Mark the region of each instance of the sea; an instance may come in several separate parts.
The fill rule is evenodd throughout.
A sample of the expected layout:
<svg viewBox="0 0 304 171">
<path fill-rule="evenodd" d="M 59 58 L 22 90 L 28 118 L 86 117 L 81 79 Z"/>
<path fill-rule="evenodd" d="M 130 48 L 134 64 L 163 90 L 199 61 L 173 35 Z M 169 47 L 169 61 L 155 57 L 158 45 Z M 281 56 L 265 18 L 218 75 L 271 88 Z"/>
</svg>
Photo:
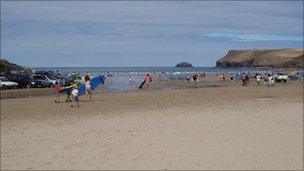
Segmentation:
<svg viewBox="0 0 304 171">
<path fill-rule="evenodd" d="M 228 68 L 206 67 L 190 67 L 186 68 L 168 67 L 41 67 L 39 68 L 34 68 L 37 70 L 41 70 L 59 72 L 64 74 L 77 73 L 81 75 L 91 74 L 92 76 L 97 75 L 103 75 L 107 76 L 109 75 L 112 77 L 107 78 L 107 82 L 106 89 L 107 92 L 117 92 L 132 91 L 137 89 L 140 84 L 144 79 L 146 74 L 150 73 L 155 76 L 158 75 L 162 78 L 168 79 L 179 80 L 186 80 L 187 76 L 191 76 L 196 73 L 201 73 L 205 72 L 206 74 L 215 73 L 227 73 L 250 72 L 254 72 L 258 71 L 254 68 Z M 131 84 L 127 81 L 130 77 L 133 81 Z"/>
</svg>

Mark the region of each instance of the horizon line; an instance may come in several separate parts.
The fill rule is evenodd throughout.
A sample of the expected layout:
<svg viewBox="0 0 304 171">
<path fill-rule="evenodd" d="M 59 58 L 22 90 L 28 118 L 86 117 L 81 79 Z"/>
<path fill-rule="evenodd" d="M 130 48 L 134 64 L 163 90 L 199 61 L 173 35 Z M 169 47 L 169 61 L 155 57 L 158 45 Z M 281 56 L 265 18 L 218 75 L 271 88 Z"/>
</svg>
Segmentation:
<svg viewBox="0 0 304 171">
<path fill-rule="evenodd" d="M 199 66 L 187 67 L 183 67 L 167 66 L 112 66 L 114 67 L 110 66 L 105 66 L 107 67 L 103 66 L 56 66 L 52 67 L 44 66 L 41 66 L 37 67 L 27 67 L 30 68 L 190 68 L 207 67 L 216 67 L 214 66 Z"/>
</svg>

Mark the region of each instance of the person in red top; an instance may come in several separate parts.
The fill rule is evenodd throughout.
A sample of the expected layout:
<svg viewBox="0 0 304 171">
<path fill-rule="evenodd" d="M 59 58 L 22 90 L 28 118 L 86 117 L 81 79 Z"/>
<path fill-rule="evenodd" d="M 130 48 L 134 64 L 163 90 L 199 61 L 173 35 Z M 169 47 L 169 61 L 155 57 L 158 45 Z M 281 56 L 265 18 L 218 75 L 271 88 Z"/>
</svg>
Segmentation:
<svg viewBox="0 0 304 171">
<path fill-rule="evenodd" d="M 61 87 L 58 82 L 55 82 L 54 90 L 56 94 L 55 103 L 59 103 L 59 93 L 61 89 Z"/>
</svg>

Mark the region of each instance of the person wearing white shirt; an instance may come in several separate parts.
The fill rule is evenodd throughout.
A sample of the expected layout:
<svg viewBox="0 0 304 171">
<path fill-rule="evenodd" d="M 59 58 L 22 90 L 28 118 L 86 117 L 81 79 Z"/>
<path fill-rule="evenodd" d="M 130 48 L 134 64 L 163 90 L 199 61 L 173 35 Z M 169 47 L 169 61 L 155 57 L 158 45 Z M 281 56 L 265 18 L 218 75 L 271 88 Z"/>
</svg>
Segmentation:
<svg viewBox="0 0 304 171">
<path fill-rule="evenodd" d="M 260 75 L 257 75 L 256 80 L 257 80 L 257 84 L 260 85 L 261 77 Z"/>
<path fill-rule="evenodd" d="M 72 93 L 71 93 L 75 103 L 77 104 L 76 107 L 80 107 L 79 102 L 79 92 L 77 88 L 77 86 L 75 86 L 72 91 Z M 72 104 L 71 107 L 74 107 Z"/>
</svg>

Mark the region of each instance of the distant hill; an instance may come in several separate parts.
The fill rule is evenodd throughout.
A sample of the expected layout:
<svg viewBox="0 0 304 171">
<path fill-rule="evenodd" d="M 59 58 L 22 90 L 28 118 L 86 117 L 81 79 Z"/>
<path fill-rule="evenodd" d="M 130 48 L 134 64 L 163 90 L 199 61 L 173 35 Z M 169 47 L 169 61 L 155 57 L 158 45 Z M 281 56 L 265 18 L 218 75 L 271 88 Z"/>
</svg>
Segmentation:
<svg viewBox="0 0 304 171">
<path fill-rule="evenodd" d="M 187 62 L 180 62 L 182 63 L 178 63 L 175 67 L 193 67 L 192 64 L 191 64 Z"/>
<path fill-rule="evenodd" d="M 218 60 L 216 64 L 217 67 L 270 67 L 289 68 L 296 67 L 294 68 L 299 68 L 303 67 L 304 54 L 303 49 L 278 49 L 274 50 L 230 50 L 227 55 Z"/>
<path fill-rule="evenodd" d="M 14 70 L 19 71 L 27 71 L 28 69 L 13 63 L 11 63 L 4 59 L 0 59 L 0 72 L 3 73 L 1 72 L 6 72 Z"/>
</svg>

